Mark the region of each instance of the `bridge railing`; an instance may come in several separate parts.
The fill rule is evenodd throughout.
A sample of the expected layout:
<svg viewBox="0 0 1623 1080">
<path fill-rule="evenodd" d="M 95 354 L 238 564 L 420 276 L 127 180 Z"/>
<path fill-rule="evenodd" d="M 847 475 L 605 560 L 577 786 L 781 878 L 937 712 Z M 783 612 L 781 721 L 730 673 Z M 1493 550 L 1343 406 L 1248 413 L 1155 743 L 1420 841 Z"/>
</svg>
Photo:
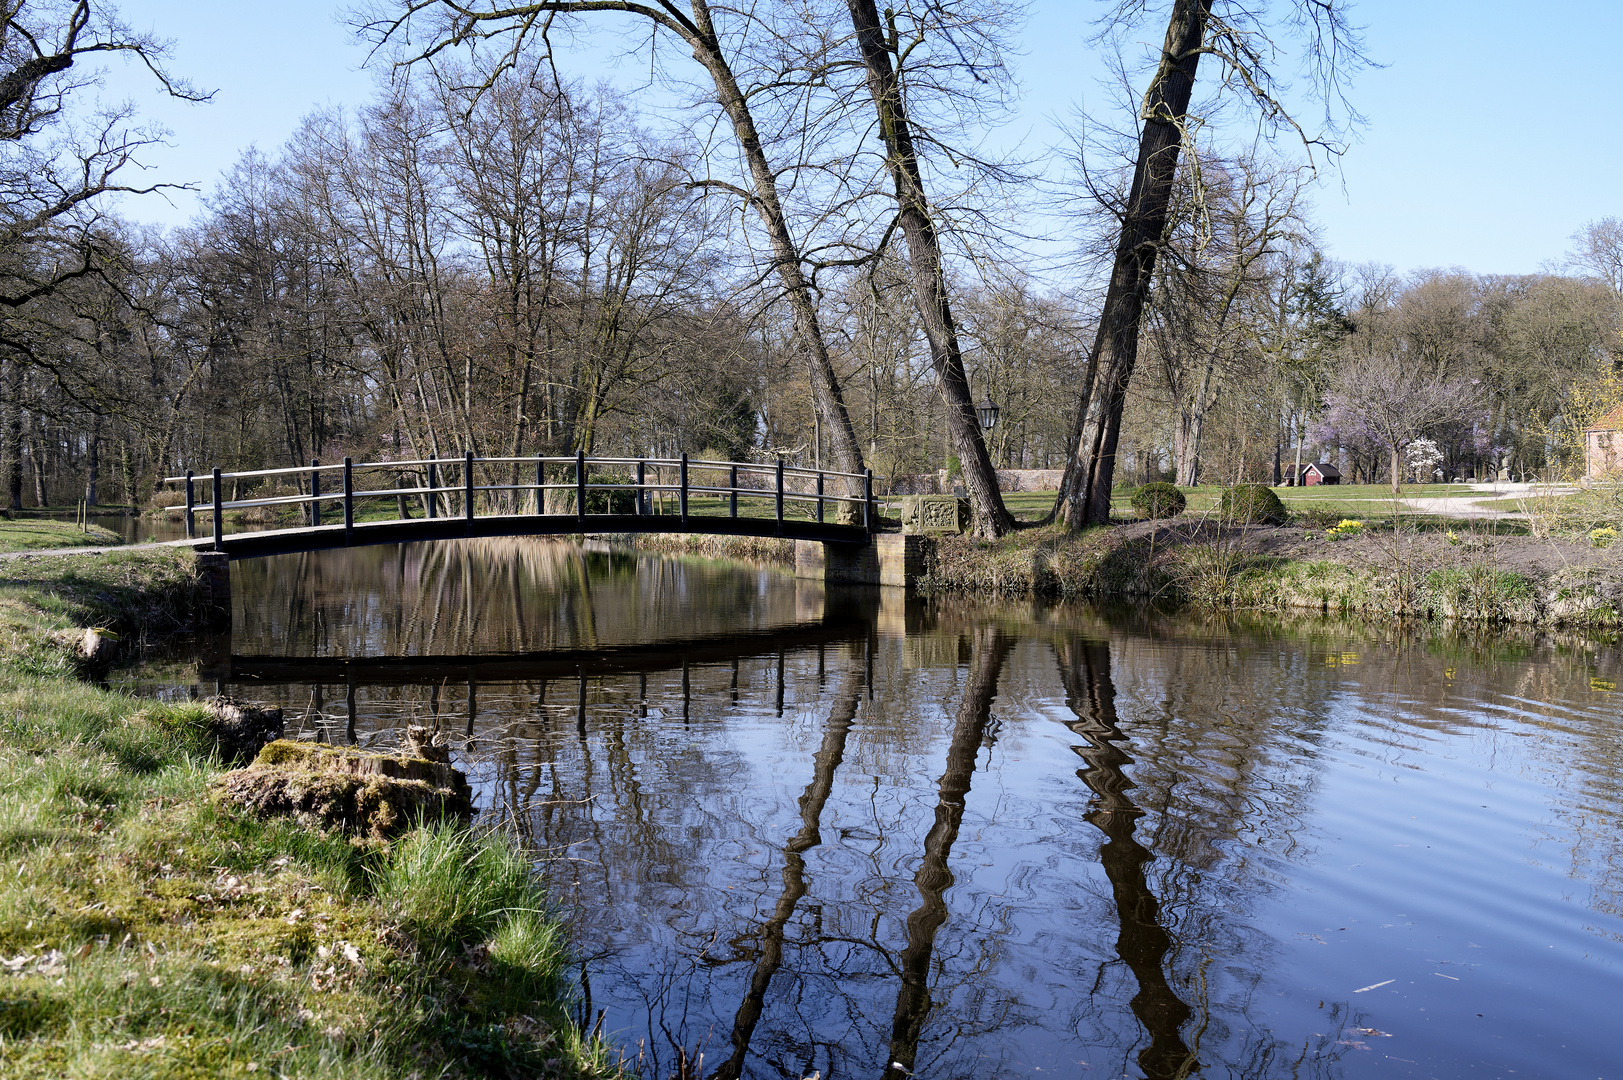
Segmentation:
<svg viewBox="0 0 1623 1080">
<path fill-rule="evenodd" d="M 346 457 L 341 463 L 229 472 L 219 469 L 164 478 L 166 483 L 183 485 L 186 538 L 196 537 L 198 515 L 209 515 L 216 544 L 223 538 L 226 511 L 267 511 L 290 506 L 304 507 L 301 525 L 322 526 L 324 506 L 337 504 L 346 532 L 353 530 L 361 500 L 395 499 L 399 519 L 410 519 L 413 501 L 426 517 L 477 517 L 482 503 L 486 515 L 536 514 L 575 517 L 582 532 L 589 529 L 592 517 L 627 515 L 690 518 L 717 517 L 775 519 L 779 527 L 788 519 L 824 522 L 831 509 L 842 522 L 873 532 L 880 523 L 871 470 L 855 473 L 758 463 L 646 457 L 477 457 L 468 451 L 464 456 L 358 463 Z M 255 496 L 253 490 L 271 486 L 274 493 Z M 224 498 L 226 483 L 237 497 Z"/>
</svg>

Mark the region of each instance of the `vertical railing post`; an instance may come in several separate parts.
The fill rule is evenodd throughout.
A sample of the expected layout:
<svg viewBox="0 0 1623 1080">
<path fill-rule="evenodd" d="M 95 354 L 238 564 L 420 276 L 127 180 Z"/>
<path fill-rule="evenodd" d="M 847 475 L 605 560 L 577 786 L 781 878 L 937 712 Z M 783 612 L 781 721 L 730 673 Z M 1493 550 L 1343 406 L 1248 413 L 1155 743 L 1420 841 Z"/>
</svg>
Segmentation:
<svg viewBox="0 0 1623 1080">
<path fill-rule="evenodd" d="M 781 455 L 777 460 L 775 472 L 775 514 L 777 525 L 777 531 L 781 536 L 784 518 L 784 494 L 785 490 L 784 465 Z"/>
<path fill-rule="evenodd" d="M 681 522 L 685 526 L 688 520 L 689 510 L 689 460 L 688 455 L 685 451 L 681 454 L 679 469 L 679 509 Z"/>
<path fill-rule="evenodd" d="M 312 527 L 317 527 L 321 525 L 320 484 L 319 459 L 311 458 L 310 492 L 312 499 L 310 506 L 310 519 Z"/>
<path fill-rule="evenodd" d="M 438 517 L 439 489 L 439 475 L 435 455 L 431 452 L 428 457 L 427 474 L 427 482 L 429 490 L 427 501 L 427 516 L 432 519 Z"/>
<path fill-rule="evenodd" d="M 343 461 L 343 520 L 346 546 L 350 545 L 353 539 L 354 513 L 353 465 L 351 457 L 346 456 Z"/>
<path fill-rule="evenodd" d="M 538 455 L 536 460 L 535 481 L 535 514 L 540 515 L 545 514 L 545 468 L 544 459 Z"/>
<path fill-rule="evenodd" d="M 474 453 L 470 450 L 466 450 L 464 457 L 464 518 L 470 522 L 475 517 L 475 490 L 473 466 L 474 462 Z"/>
<path fill-rule="evenodd" d="M 577 503 L 577 521 L 579 529 L 584 533 L 585 527 L 587 486 L 586 481 L 586 467 L 584 450 L 580 448 L 577 452 L 575 472 Z"/>
<path fill-rule="evenodd" d="M 646 474 L 646 462 L 639 458 L 636 469 L 636 514 L 645 516 L 649 511 L 645 501 L 647 497 L 645 488 Z"/>
<path fill-rule="evenodd" d="M 221 470 L 218 466 L 212 470 L 213 533 L 215 551 L 223 551 L 223 506 L 221 476 Z"/>
<path fill-rule="evenodd" d="M 819 524 L 824 522 L 825 473 L 818 472 L 816 479 L 816 520 Z"/>
<path fill-rule="evenodd" d="M 195 499 L 194 476 L 192 471 L 188 469 L 185 479 L 185 508 L 184 521 L 186 538 L 192 540 L 195 536 Z"/>
<path fill-rule="evenodd" d="M 864 485 L 864 526 L 869 533 L 874 532 L 877 526 L 877 509 L 874 498 L 873 475 L 872 468 L 865 470 Z"/>
<path fill-rule="evenodd" d="M 730 494 L 729 492 L 730 516 L 736 519 L 738 515 L 738 465 L 734 462 L 730 467 L 729 480 Z"/>
</svg>

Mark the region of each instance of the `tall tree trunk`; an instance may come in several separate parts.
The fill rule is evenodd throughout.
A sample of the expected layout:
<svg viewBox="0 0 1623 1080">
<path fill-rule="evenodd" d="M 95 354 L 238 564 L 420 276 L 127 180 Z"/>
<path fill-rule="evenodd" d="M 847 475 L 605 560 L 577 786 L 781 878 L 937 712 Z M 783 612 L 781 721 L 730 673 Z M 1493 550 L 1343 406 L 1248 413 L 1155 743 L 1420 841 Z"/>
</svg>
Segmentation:
<svg viewBox="0 0 1623 1080">
<path fill-rule="evenodd" d="M 886 164 L 895 186 L 901 229 L 907 245 L 915 299 L 928 342 L 939 393 L 944 403 L 948 428 L 974 510 L 976 531 L 987 538 L 997 537 L 1013 529 L 1015 524 L 1001 498 L 996 473 L 983 438 L 968 383 L 955 323 L 948 300 L 938 236 L 925 194 L 913 136 L 902 96 L 900 69 L 892 64 L 894 44 L 887 41 L 874 0 L 847 0 L 887 153 Z"/>
<path fill-rule="evenodd" d="M 84 498 L 87 508 L 98 505 L 98 487 L 100 468 L 100 452 L 102 419 L 100 415 L 95 415 L 88 441 L 88 448 Z"/>
<path fill-rule="evenodd" d="M 21 363 L 13 356 L 4 361 L 3 383 L 4 397 L 4 412 L 2 420 L 4 444 L 0 459 L 3 463 L 8 509 L 15 511 L 22 509 L 23 469 L 23 429 L 24 411 L 22 406 L 23 370 Z"/>
<path fill-rule="evenodd" d="M 708 0 L 690 0 L 694 20 L 683 29 L 694 56 L 712 77 L 720 103 L 729 118 L 751 175 L 754 197 L 750 200 L 766 228 L 772 247 L 774 268 L 785 291 L 799 337 L 807 351 L 811 387 L 816 408 L 827 433 L 830 453 L 839 470 L 856 474 L 864 469 L 863 457 L 822 330 L 810 283 L 802 272 L 800 252 L 793 239 L 779 195 L 776 176 L 767 159 L 747 101 L 723 53 L 712 23 Z M 852 516 L 853 504 L 841 504 L 843 515 Z"/>
<path fill-rule="evenodd" d="M 1154 265 L 1163 237 L 1183 136 L 1183 129 L 1213 0 L 1174 0 L 1161 61 L 1144 99 L 1139 150 L 1094 349 L 1097 385 L 1085 388 L 1077 427 L 1080 433 L 1070 451 L 1075 467 L 1067 466 L 1064 518 L 1071 527 L 1108 523 L 1115 456 L 1127 388 L 1136 362 L 1140 327 Z"/>
<path fill-rule="evenodd" d="M 37 506 L 42 508 L 48 505 L 48 493 L 45 475 L 44 460 L 45 451 L 43 434 L 39 430 L 41 425 L 36 416 L 33 426 L 34 430 L 29 441 L 30 457 Z"/>
</svg>

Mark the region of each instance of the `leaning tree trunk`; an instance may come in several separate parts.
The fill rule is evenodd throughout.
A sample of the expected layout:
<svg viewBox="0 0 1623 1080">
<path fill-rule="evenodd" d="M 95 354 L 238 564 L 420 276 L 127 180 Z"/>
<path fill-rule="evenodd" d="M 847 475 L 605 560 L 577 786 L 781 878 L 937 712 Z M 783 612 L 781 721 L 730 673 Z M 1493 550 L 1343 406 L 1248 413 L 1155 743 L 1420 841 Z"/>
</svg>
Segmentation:
<svg viewBox="0 0 1623 1080">
<path fill-rule="evenodd" d="M 927 338 L 951 440 L 960 459 L 964 478 L 975 512 L 976 532 L 991 539 L 1012 530 L 1015 522 L 1003 503 L 995 471 L 979 426 L 946 289 L 939 241 L 924 190 L 914 141 L 901 92 L 899 68 L 892 65 L 892 47 L 887 43 L 874 0 L 847 0 L 887 152 L 886 165 L 896 188 L 900 227 L 906 241 L 916 303 Z"/>
<path fill-rule="evenodd" d="M 820 323 L 811 286 L 802 269 L 800 252 L 792 237 L 778 191 L 776 175 L 766 157 L 749 105 L 720 47 L 706 0 L 692 0 L 693 22 L 682 29 L 695 58 L 710 74 L 750 171 L 753 190 L 751 202 L 763 222 L 771 242 L 774 268 L 788 298 L 797 333 L 807 350 L 810 379 L 815 405 L 829 440 L 829 450 L 840 471 L 859 473 L 864 470 L 863 458 Z M 842 504 L 842 514 L 850 515 L 855 504 Z M 854 484 L 847 493 L 853 497 L 861 493 Z"/>
<path fill-rule="evenodd" d="M 1108 523 L 1115 457 L 1127 389 L 1136 362 L 1140 327 L 1156 258 L 1163 238 L 1189 103 L 1213 0 L 1174 0 L 1161 62 L 1144 99 L 1139 150 L 1094 349 L 1098 369 L 1095 386 L 1085 388 L 1078 426 L 1080 434 L 1072 448 L 1063 492 L 1064 518 L 1071 527 Z"/>
</svg>

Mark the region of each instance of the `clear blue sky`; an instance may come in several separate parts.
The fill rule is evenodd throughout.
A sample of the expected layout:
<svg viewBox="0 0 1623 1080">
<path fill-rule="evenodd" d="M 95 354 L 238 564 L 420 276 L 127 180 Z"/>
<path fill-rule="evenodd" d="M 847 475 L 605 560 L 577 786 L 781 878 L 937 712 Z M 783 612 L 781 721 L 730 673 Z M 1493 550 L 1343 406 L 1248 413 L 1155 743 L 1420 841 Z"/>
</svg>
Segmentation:
<svg viewBox="0 0 1623 1080">
<path fill-rule="evenodd" d="M 1623 139 L 1617 134 L 1616 44 L 1623 39 L 1623 4 L 1613 0 L 1549 0 L 1537 6 L 1494 0 L 1359 0 L 1353 16 L 1367 27 L 1368 52 L 1385 68 L 1361 72 L 1352 88 L 1352 101 L 1369 119 L 1337 173 L 1328 174 L 1315 199 L 1326 248 L 1337 259 L 1388 262 L 1403 270 L 1457 265 L 1481 273 L 1531 273 L 1562 256 L 1571 234 L 1589 219 L 1623 215 Z M 129 22 L 175 40 L 173 70 L 219 92 L 210 105 L 188 106 L 164 99 L 136 71 L 113 64 L 107 91 L 134 98 L 144 114 L 172 129 L 174 146 L 148 154 L 155 180 L 196 182 L 206 190 L 250 143 L 272 153 L 312 108 L 328 103 L 357 104 L 369 96 L 375 75 L 359 69 L 364 56 L 331 0 L 283 0 L 275 4 L 221 3 L 217 0 L 124 0 L 120 7 Z M 1082 0 L 1041 0 L 1033 5 L 1016 64 L 1025 91 L 1024 112 L 1012 127 L 1031 146 L 1055 138 L 1049 120 L 1068 116 L 1076 102 L 1103 102 L 1102 65 L 1087 47 L 1091 19 L 1106 5 Z M 182 224 L 198 211 L 196 197 L 180 194 L 169 205 L 152 197 L 127 203 L 130 218 L 162 224 Z"/>
</svg>

